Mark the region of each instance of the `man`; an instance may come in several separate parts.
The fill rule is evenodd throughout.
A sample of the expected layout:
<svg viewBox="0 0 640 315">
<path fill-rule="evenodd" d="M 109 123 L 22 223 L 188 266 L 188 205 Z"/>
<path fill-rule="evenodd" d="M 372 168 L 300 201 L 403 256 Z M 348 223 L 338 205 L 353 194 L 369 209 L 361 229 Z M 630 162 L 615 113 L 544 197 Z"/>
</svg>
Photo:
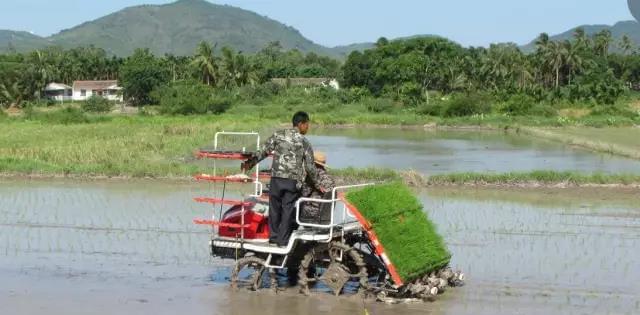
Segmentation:
<svg viewBox="0 0 640 315">
<path fill-rule="evenodd" d="M 317 169 L 318 175 L 318 181 L 325 191 L 324 193 L 316 188 L 308 176 L 302 190 L 302 196 L 307 198 L 320 199 L 331 199 L 331 191 L 335 186 L 335 180 L 327 173 L 326 155 L 322 152 L 315 152 L 314 157 L 314 163 Z M 305 202 L 301 215 L 301 221 L 307 223 L 330 224 L 330 203 Z"/>
<path fill-rule="evenodd" d="M 293 128 L 276 131 L 265 143 L 256 157 L 243 163 L 242 167 L 245 171 L 250 169 L 271 154 L 273 154 L 273 162 L 271 172 L 271 178 L 269 190 L 270 197 L 269 206 L 269 225 L 270 233 L 269 242 L 282 247 L 286 247 L 295 224 L 295 203 L 301 196 L 302 185 L 307 177 L 318 190 L 324 191 L 325 189 L 319 186 L 318 173 L 313 162 L 313 151 L 311 145 L 304 136 L 308 132 L 310 123 L 309 115 L 304 112 L 296 112 L 292 119 Z"/>
</svg>

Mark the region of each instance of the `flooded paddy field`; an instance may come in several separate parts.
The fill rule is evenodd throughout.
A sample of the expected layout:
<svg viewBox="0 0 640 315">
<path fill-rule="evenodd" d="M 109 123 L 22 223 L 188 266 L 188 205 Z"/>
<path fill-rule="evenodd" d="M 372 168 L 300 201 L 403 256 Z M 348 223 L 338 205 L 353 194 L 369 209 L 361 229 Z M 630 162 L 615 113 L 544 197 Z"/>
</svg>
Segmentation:
<svg viewBox="0 0 640 315">
<path fill-rule="evenodd" d="M 141 181 L 3 180 L 0 186 L 0 314 L 111 314 L 115 313 L 198 314 L 364 314 L 364 307 L 371 314 L 640 314 L 640 222 L 640 191 L 595 189 L 515 190 L 434 188 L 419 192 L 426 210 L 438 226 L 453 254 L 452 266 L 465 271 L 468 276 L 467 286 L 448 291 L 434 302 L 402 305 L 389 305 L 347 297 L 324 295 L 302 297 L 291 288 L 276 295 L 270 292 L 232 292 L 227 283 L 230 262 L 210 258 L 208 248 L 209 235 L 206 227 L 193 225 L 192 218 L 210 216 L 210 206 L 193 203 L 192 197 L 207 195 L 210 187 L 206 184 Z"/>
<path fill-rule="evenodd" d="M 543 170 L 615 173 L 633 173 L 640 174 L 640 161 L 568 146 L 561 143 L 518 134 L 501 131 L 463 130 L 427 130 L 421 131 L 390 128 L 384 129 L 368 128 L 364 129 L 313 129 L 309 138 L 315 149 L 327 152 L 329 164 L 337 168 L 352 167 L 380 167 L 404 170 L 412 169 L 427 175 L 456 172 L 501 172 Z"/>
</svg>

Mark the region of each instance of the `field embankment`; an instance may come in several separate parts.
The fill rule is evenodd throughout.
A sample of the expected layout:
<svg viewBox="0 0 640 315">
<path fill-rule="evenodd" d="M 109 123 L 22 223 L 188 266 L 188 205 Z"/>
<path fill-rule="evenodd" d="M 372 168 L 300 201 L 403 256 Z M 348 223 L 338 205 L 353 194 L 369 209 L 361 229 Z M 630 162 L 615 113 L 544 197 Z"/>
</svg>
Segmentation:
<svg viewBox="0 0 640 315">
<path fill-rule="evenodd" d="M 579 146 L 590 150 L 623 156 L 636 159 L 640 159 L 640 127 L 623 127 L 595 128 L 581 127 L 547 128 L 519 127 L 519 132 L 538 137 L 562 142 L 568 145 Z"/>
</svg>

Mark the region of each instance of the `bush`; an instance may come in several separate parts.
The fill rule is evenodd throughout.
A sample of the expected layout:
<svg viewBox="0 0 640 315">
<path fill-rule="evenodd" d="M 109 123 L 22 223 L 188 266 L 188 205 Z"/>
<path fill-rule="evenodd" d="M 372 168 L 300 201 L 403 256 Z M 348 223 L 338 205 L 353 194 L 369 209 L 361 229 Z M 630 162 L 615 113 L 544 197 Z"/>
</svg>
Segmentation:
<svg viewBox="0 0 640 315">
<path fill-rule="evenodd" d="M 275 83 L 271 82 L 267 82 L 262 84 L 253 86 L 245 86 L 239 89 L 239 96 L 246 100 L 252 100 L 260 99 L 271 98 L 278 95 L 282 92 L 283 88 L 279 85 Z"/>
<path fill-rule="evenodd" d="M 342 104 L 346 104 L 351 103 L 356 103 L 361 101 L 370 96 L 370 92 L 366 89 L 358 87 L 354 87 L 349 89 L 342 89 L 338 91 L 338 98 Z"/>
<path fill-rule="evenodd" d="M 449 117 L 455 117 L 470 116 L 478 114 L 485 114 L 490 112 L 491 108 L 490 104 L 491 100 L 487 95 L 476 93 L 470 94 L 462 94 L 454 95 L 448 103 L 444 111 L 444 116 Z"/>
<path fill-rule="evenodd" d="M 443 103 L 435 101 L 432 102 L 428 104 L 424 103 L 418 106 L 416 110 L 416 113 L 421 115 L 436 116 L 440 116 L 442 115 L 444 111 L 444 107 Z"/>
<path fill-rule="evenodd" d="M 56 104 L 56 101 L 55 101 L 51 99 L 39 99 L 41 100 L 36 100 L 28 101 L 23 104 L 23 107 L 47 107 L 52 106 Z"/>
<path fill-rule="evenodd" d="M 529 110 L 529 114 L 534 116 L 551 117 L 555 116 L 558 114 L 557 110 L 553 107 L 547 104 L 536 104 Z"/>
<path fill-rule="evenodd" d="M 531 110 L 532 110 L 536 103 L 534 99 L 527 95 L 521 94 L 517 94 L 519 95 L 514 95 L 508 98 L 508 100 L 500 107 L 500 112 L 507 114 L 516 116 L 517 115 L 525 115 L 530 114 Z"/>
<path fill-rule="evenodd" d="M 81 108 L 84 112 L 99 113 L 107 113 L 111 111 L 114 107 L 114 103 L 105 98 L 98 96 L 92 96 L 82 103 Z"/>
<path fill-rule="evenodd" d="M 29 107 L 24 110 L 24 119 L 29 120 L 42 121 L 40 122 L 55 124 L 74 124 L 107 121 L 109 117 L 90 117 L 81 110 L 73 107 L 66 107 L 64 109 L 46 112 L 37 112 L 31 107 Z"/>
<path fill-rule="evenodd" d="M 369 99 L 366 103 L 365 101 L 365 105 L 368 111 L 374 113 L 381 113 L 390 112 L 393 110 L 394 104 L 392 100 L 391 99 L 383 98 L 376 98 L 372 99 Z"/>
<path fill-rule="evenodd" d="M 591 110 L 590 116 L 619 116 L 629 118 L 635 118 L 640 116 L 638 112 L 636 112 L 625 106 L 619 105 L 599 105 L 601 106 L 596 106 Z"/>
<path fill-rule="evenodd" d="M 406 82 L 401 85 L 399 98 L 405 105 L 414 106 L 422 102 L 423 98 L 423 92 L 422 88 L 419 84 L 412 82 Z"/>
<path fill-rule="evenodd" d="M 160 106 L 160 113 L 174 115 L 178 114 L 182 115 L 197 114 L 219 114 L 224 112 L 232 106 L 233 102 L 232 98 L 228 94 L 220 91 L 216 96 L 216 91 L 208 86 L 198 82 L 182 81 L 163 86 L 157 89 L 152 92 L 152 97 Z"/>
</svg>

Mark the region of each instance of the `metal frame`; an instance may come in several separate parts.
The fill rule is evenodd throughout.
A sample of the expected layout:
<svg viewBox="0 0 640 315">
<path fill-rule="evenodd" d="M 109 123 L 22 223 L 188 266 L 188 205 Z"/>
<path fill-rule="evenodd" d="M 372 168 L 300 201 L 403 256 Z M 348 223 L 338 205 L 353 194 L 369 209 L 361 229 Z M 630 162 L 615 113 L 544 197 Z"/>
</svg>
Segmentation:
<svg viewBox="0 0 640 315">
<path fill-rule="evenodd" d="M 220 136 L 256 136 L 256 152 L 260 151 L 260 137 L 259 133 L 255 132 L 230 132 L 223 131 L 219 132 L 216 132 L 214 139 L 214 150 L 218 150 L 218 144 Z M 249 195 L 252 197 L 258 197 L 262 194 L 263 186 L 262 182 L 260 182 L 259 177 L 259 166 L 256 166 L 255 174 L 255 178 L 253 182 L 255 186 L 253 195 Z M 214 177 L 216 174 L 217 169 L 216 165 L 216 161 L 214 158 Z"/>
<path fill-rule="evenodd" d="M 326 241 L 322 242 L 329 243 L 333 238 L 333 234 L 335 225 L 335 213 L 336 203 L 341 200 L 337 198 L 337 192 L 346 190 L 374 185 L 376 183 L 365 183 L 367 184 L 349 185 L 335 187 L 332 191 L 332 199 L 299 198 L 296 202 L 296 223 L 300 226 L 304 227 L 319 228 L 329 229 L 329 233 Z M 305 202 L 332 203 L 330 220 L 329 224 L 323 224 L 305 223 L 300 221 L 300 205 Z M 342 211 L 342 215 L 343 223 L 346 222 L 347 215 L 348 217 L 355 218 L 348 210 L 346 206 L 343 202 Z M 344 238 L 344 228 L 341 232 L 341 238 Z"/>
</svg>

